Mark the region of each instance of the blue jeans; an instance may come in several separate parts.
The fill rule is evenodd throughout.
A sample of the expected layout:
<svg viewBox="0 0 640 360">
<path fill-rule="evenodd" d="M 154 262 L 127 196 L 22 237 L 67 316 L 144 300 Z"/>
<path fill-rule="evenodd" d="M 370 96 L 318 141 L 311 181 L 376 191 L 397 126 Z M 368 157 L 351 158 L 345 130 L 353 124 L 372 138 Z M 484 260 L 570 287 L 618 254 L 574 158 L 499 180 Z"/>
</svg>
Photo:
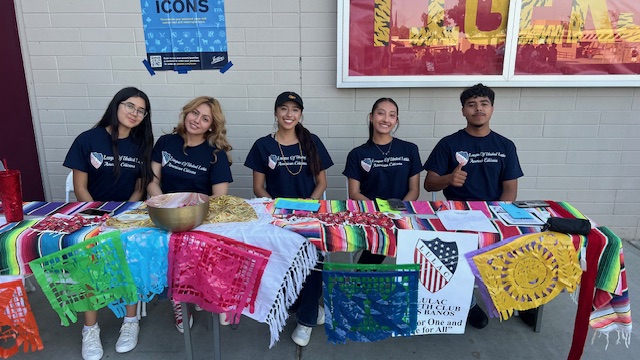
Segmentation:
<svg viewBox="0 0 640 360">
<path fill-rule="evenodd" d="M 312 270 L 305 280 L 305 282 L 296 303 L 292 307 L 296 312 L 298 323 L 305 326 L 312 327 L 317 325 L 319 299 L 322 295 L 322 272 L 320 271 L 322 268 L 322 264 L 318 263 L 315 268 L 316 270 Z M 319 261 L 322 261 L 323 258 L 320 254 Z"/>
</svg>

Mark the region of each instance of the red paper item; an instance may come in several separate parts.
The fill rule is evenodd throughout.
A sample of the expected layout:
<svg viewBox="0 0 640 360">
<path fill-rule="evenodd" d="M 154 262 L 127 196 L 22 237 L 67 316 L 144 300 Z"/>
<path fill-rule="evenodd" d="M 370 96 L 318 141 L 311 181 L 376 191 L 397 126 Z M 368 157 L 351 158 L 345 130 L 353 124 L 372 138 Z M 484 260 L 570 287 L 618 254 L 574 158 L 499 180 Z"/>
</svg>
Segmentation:
<svg viewBox="0 0 640 360">
<path fill-rule="evenodd" d="M 60 214 L 46 217 L 31 227 L 33 230 L 40 231 L 58 232 L 59 233 L 69 234 L 78 230 L 84 226 L 99 224 L 105 222 L 110 216 L 106 214 L 100 217 L 93 217 L 89 218 L 78 215 L 66 216 L 67 215 L 58 215 Z"/>
<path fill-rule="evenodd" d="M 0 343 L 4 344 L 0 348 L 0 357 L 5 359 L 12 356 L 17 353 L 21 346 L 24 352 L 42 350 L 43 345 L 35 319 L 31 311 L 27 296 L 21 280 L 15 280 L 7 282 L 0 282 L 0 309 L 4 309 L 0 314 Z"/>
<path fill-rule="evenodd" d="M 395 226 L 393 220 L 383 213 L 379 212 L 358 212 L 342 211 L 344 212 L 330 213 L 311 213 L 303 215 L 303 216 L 295 214 L 289 214 L 283 217 L 288 219 L 298 217 L 315 218 L 327 225 L 331 226 L 334 225 L 354 225 L 375 226 L 379 226 L 384 228 L 391 229 Z"/>
<path fill-rule="evenodd" d="M 0 171 L 0 199 L 3 205 L 3 209 L 7 222 L 18 222 L 23 220 L 21 176 L 19 170 L 6 170 L 4 171 Z"/>
<path fill-rule="evenodd" d="M 264 270 L 271 254 L 270 251 L 240 242 L 220 235 L 197 231 L 172 233 L 169 248 L 169 269 L 168 276 L 169 294 L 174 300 L 187 302 L 196 304 L 205 310 L 217 313 L 226 313 L 228 322 L 238 323 L 243 309 L 248 307 L 250 312 L 254 311 L 255 301 Z"/>
</svg>

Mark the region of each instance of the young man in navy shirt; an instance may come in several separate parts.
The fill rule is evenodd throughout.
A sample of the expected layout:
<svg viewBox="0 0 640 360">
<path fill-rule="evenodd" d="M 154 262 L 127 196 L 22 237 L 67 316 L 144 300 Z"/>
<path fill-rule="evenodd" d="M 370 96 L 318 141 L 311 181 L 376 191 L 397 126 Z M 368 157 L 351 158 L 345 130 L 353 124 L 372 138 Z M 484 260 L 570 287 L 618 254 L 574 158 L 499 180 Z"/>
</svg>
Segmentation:
<svg viewBox="0 0 640 360">
<path fill-rule="evenodd" d="M 518 158 L 515 145 L 512 141 L 490 129 L 490 122 L 494 107 L 495 94 L 492 89 L 481 84 L 477 84 L 461 92 L 462 115 L 468 120 L 465 128 L 441 139 L 432 151 L 424 166 L 427 173 L 423 187 L 428 191 L 442 191 L 448 200 L 467 201 L 515 201 L 517 194 L 517 181 L 523 174 Z M 487 316 L 477 304 L 474 296 L 468 319 L 469 324 L 477 328 L 484 328 L 488 323 Z"/>
</svg>

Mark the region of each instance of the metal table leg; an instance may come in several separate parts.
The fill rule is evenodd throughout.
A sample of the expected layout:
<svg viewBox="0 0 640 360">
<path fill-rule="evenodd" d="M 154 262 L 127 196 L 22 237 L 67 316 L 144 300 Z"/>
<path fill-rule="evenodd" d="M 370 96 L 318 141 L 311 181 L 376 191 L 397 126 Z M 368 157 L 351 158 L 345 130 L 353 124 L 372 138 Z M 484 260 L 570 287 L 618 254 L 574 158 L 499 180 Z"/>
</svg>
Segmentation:
<svg viewBox="0 0 640 360">
<path fill-rule="evenodd" d="M 210 313 L 212 321 L 213 339 L 213 356 L 214 360 L 221 360 L 221 356 L 220 327 L 219 315 L 214 313 Z"/>
<path fill-rule="evenodd" d="M 542 305 L 538 307 L 538 309 L 537 314 L 534 326 L 534 332 L 540 333 L 542 325 L 543 305 Z"/>
<path fill-rule="evenodd" d="M 181 302 L 182 313 L 183 323 L 184 335 L 186 352 L 186 356 L 187 360 L 193 360 L 193 351 L 190 330 L 190 326 L 188 310 L 186 302 Z"/>
<path fill-rule="evenodd" d="M 189 324 L 188 312 L 187 303 L 181 302 L 182 309 L 183 323 L 184 335 L 186 352 L 186 356 L 187 360 L 193 360 L 193 352 L 191 336 L 191 330 Z M 220 325 L 218 318 L 219 318 L 218 314 L 212 313 L 208 313 L 210 314 L 213 336 L 213 360 L 221 360 L 221 356 Z"/>
</svg>

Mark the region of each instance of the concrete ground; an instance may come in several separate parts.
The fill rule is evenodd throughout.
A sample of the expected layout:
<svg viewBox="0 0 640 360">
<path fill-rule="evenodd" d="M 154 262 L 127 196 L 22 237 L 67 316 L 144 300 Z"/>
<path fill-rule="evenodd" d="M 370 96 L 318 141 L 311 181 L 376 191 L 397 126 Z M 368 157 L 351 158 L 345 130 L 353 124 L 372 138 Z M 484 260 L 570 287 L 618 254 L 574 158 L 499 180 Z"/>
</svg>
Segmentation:
<svg viewBox="0 0 640 360">
<path fill-rule="evenodd" d="M 544 307 L 542 330 L 537 334 L 516 317 L 503 322 L 493 318 L 485 329 L 479 330 L 469 327 L 464 335 L 430 335 L 388 339 L 374 343 L 362 343 L 350 342 L 345 345 L 334 345 L 327 343 L 324 330 L 321 326 L 314 330 L 310 344 L 304 348 L 298 348 L 289 337 L 295 326 L 295 322 L 291 317 L 287 326 L 280 335 L 280 341 L 270 350 L 268 326 L 245 317 L 241 321 L 237 330 L 227 326 L 221 328 L 221 352 L 223 360 L 248 359 L 297 359 L 310 360 L 333 359 L 421 359 L 494 359 L 545 360 L 566 359 L 571 344 L 576 307 L 567 293 L 563 293 Z M 173 324 L 173 314 L 169 300 L 152 301 L 148 306 L 148 316 L 142 320 L 138 347 L 127 354 L 117 354 L 114 348 L 121 322 L 107 309 L 101 310 L 99 314 L 104 355 L 103 359 L 152 359 L 156 360 L 173 359 L 184 359 L 186 355 L 183 336 L 177 332 Z M 28 296 L 37 321 L 44 344 L 44 350 L 34 353 L 19 353 L 11 358 L 16 360 L 63 359 L 80 359 L 82 321 L 64 328 L 39 289 Z M 617 334 L 611 334 L 607 351 L 605 337 L 598 338 L 591 344 L 593 330 L 589 332 L 582 359 L 587 360 L 616 359 L 636 359 L 640 357 L 640 337 L 637 330 L 632 333 L 629 349 L 622 344 L 616 344 Z M 640 245 L 640 241 L 625 241 L 624 246 L 626 267 L 632 307 L 632 316 L 640 316 Z M 196 312 L 192 331 L 195 359 L 211 359 L 213 355 L 213 342 L 208 313 Z"/>
</svg>

